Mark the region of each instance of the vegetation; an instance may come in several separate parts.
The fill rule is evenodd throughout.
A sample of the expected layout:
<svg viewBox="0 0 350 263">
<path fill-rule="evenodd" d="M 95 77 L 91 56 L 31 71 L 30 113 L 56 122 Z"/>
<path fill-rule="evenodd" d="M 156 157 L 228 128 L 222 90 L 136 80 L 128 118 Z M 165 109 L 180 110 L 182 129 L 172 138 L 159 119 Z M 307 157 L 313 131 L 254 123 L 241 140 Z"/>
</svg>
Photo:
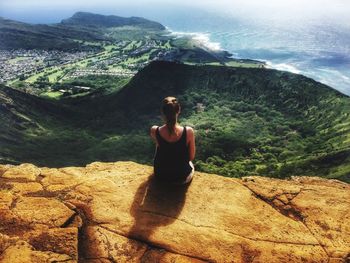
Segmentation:
<svg viewBox="0 0 350 263">
<path fill-rule="evenodd" d="M 148 135 L 150 125 L 162 123 L 159 111 L 159 104 L 162 98 L 169 95 L 178 96 L 182 106 L 181 123 L 195 127 L 197 144 L 196 169 L 232 177 L 259 175 L 284 178 L 293 175 L 313 175 L 350 181 L 350 98 L 330 88 L 303 76 L 264 68 L 262 63 L 257 61 L 232 59 L 226 51 L 210 51 L 189 38 L 173 38 L 165 35 L 165 28 L 158 23 L 140 18 L 124 18 L 113 16 L 104 16 L 80 12 L 58 24 L 50 25 L 31 25 L 0 18 L 0 49 L 14 49 L 62 50 L 76 54 L 83 50 L 85 55 L 72 56 L 68 63 L 52 56 L 49 64 L 38 59 L 35 65 L 44 64 L 37 70 L 24 71 L 9 83 L 14 89 L 0 85 L 0 163 L 30 162 L 39 165 L 56 166 L 82 165 L 95 161 L 133 160 L 138 162 L 152 164 L 154 146 Z M 9 67 L 25 61 L 25 56 L 10 58 Z M 154 61 L 164 59 L 183 63 Z M 17 90 L 26 91 L 41 97 L 31 95 Z"/>
<path fill-rule="evenodd" d="M 155 147 L 149 137 L 149 127 L 154 124 L 161 124 L 159 105 L 162 98 L 168 95 L 178 96 L 182 106 L 181 123 L 195 127 L 197 143 L 196 169 L 232 177 L 238 177 L 246 175 L 260 175 L 284 178 L 293 175 L 312 175 L 339 179 L 350 182 L 350 98 L 324 85 L 303 76 L 290 73 L 259 68 L 237 68 L 217 66 L 195 66 L 166 62 L 153 62 L 129 81 L 120 80 L 107 77 L 88 77 L 70 82 L 69 84 L 104 88 L 106 93 L 95 93 L 82 97 L 61 99 L 57 101 L 36 98 L 7 88 L 1 88 L 2 95 L 1 114 L 5 116 L 0 139 L 2 161 L 32 162 L 36 164 L 49 166 L 82 165 L 99 160 L 104 161 L 131 160 L 151 164 Z M 9 106 L 10 98 L 15 101 L 15 105 Z"/>
</svg>

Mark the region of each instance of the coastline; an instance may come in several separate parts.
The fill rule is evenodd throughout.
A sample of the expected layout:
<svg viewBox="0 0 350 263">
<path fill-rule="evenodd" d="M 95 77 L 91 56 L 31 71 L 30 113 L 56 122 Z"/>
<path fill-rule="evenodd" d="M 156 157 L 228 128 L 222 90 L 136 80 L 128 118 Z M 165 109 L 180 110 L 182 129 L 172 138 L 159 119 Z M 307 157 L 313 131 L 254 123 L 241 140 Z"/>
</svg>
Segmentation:
<svg viewBox="0 0 350 263">
<path fill-rule="evenodd" d="M 196 32 L 189 32 L 175 31 L 166 26 L 165 25 L 166 31 L 170 32 L 169 33 L 168 36 L 174 36 L 175 38 L 188 37 L 195 41 L 199 43 L 208 49 L 212 51 L 225 51 L 221 46 L 220 42 L 215 42 L 210 40 L 210 33 Z"/>
<path fill-rule="evenodd" d="M 169 26 L 165 26 L 168 36 L 174 36 L 175 38 L 186 37 L 190 38 L 207 49 L 213 52 L 228 52 L 230 58 L 236 61 L 254 61 L 262 63 L 267 68 L 290 72 L 296 74 L 303 75 L 328 86 L 350 97 L 350 76 L 343 74 L 340 70 L 329 67 L 304 67 L 294 64 L 301 64 L 301 58 L 295 63 L 288 63 L 288 59 L 269 59 L 253 57 L 243 57 L 233 50 L 225 49 L 222 42 L 211 39 L 214 33 L 206 32 L 189 32 L 172 30 Z M 313 57 L 314 61 L 319 57 Z M 336 79 L 337 86 L 334 84 Z"/>
</svg>

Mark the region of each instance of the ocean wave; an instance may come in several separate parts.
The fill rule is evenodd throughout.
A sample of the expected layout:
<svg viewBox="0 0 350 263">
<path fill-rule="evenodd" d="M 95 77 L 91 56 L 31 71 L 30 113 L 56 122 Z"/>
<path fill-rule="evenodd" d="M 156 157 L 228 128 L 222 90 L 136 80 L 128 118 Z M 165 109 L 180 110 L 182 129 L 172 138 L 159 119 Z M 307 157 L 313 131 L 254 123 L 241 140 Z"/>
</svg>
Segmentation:
<svg viewBox="0 0 350 263">
<path fill-rule="evenodd" d="M 321 67 L 316 62 L 323 59 L 329 60 L 333 58 L 334 56 L 328 52 L 321 52 L 317 49 L 314 49 L 309 46 L 308 52 L 294 52 L 298 49 L 298 45 L 290 45 L 287 47 L 276 51 L 276 48 L 271 47 L 267 47 L 263 49 L 257 49 L 257 51 L 252 53 L 241 52 L 246 49 L 236 50 L 232 43 L 236 45 L 240 45 L 239 41 L 247 39 L 251 39 L 251 35 L 257 36 L 244 30 L 240 32 L 226 32 L 222 31 L 212 32 L 188 32 L 174 31 L 168 28 L 167 29 L 174 38 L 188 37 L 196 41 L 208 49 L 216 51 L 220 50 L 221 51 L 226 50 L 231 53 L 231 57 L 238 59 L 243 59 L 247 58 L 262 61 L 266 63 L 266 67 L 278 70 L 299 74 L 312 78 L 333 88 L 345 94 L 350 95 L 350 74 L 341 71 L 341 70 L 332 68 L 332 65 Z M 221 39 L 221 43 L 211 41 L 211 39 Z"/>
<path fill-rule="evenodd" d="M 341 80 L 348 81 L 350 84 L 350 77 L 347 76 L 343 74 L 337 70 L 323 68 L 319 68 L 318 70 L 326 73 L 334 75 L 338 78 L 343 79 Z"/>
<path fill-rule="evenodd" d="M 350 75 L 346 75 L 340 71 L 326 68 L 318 68 L 317 71 L 318 75 L 315 79 L 323 83 L 332 87 L 336 87 L 337 90 L 349 96 L 350 96 L 350 88 L 349 90 L 350 84 Z"/>
<path fill-rule="evenodd" d="M 303 73 L 302 72 L 302 71 L 298 69 L 294 66 L 289 64 L 283 63 L 273 63 L 270 61 L 266 61 L 266 67 L 269 68 L 277 69 L 278 70 L 291 72 L 297 74 Z"/>
<path fill-rule="evenodd" d="M 220 43 L 218 42 L 214 42 L 210 40 L 210 35 L 209 33 L 197 32 L 188 32 L 174 31 L 167 27 L 166 28 L 170 33 L 171 36 L 179 37 L 189 37 L 193 40 L 197 42 L 201 45 L 205 47 L 210 50 L 215 51 L 221 51 L 223 50 Z"/>
</svg>

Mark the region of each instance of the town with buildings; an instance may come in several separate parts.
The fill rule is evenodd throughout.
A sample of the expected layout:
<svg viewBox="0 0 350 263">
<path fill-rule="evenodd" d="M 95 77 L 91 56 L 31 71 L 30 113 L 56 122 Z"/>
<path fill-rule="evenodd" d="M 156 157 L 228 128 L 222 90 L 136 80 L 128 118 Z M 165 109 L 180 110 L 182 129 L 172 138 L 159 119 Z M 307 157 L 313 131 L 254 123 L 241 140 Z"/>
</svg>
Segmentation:
<svg viewBox="0 0 350 263">
<path fill-rule="evenodd" d="M 35 74 L 42 72 L 46 68 L 56 66 L 65 65 L 76 62 L 88 57 L 92 53 L 84 52 L 68 52 L 56 51 L 34 50 L 26 50 L 21 49 L 9 51 L 5 50 L 0 50 L 0 81 L 5 83 L 11 80 L 18 78 Z"/>
<path fill-rule="evenodd" d="M 171 59 L 169 55 L 174 48 L 168 42 L 152 40 L 130 41 L 120 41 L 112 44 L 100 43 L 96 43 L 96 51 L 85 51 L 73 52 L 53 50 L 26 50 L 22 49 L 14 50 L 0 50 L 0 83 L 8 84 L 15 87 L 24 89 L 25 91 L 32 90 L 39 86 L 41 91 L 51 91 L 54 84 L 61 83 L 71 79 L 76 79 L 88 76 L 116 76 L 128 78 L 133 76 L 141 69 L 153 60 L 166 59 Z M 68 91 L 61 88 L 60 92 L 65 93 Z M 81 90 L 86 92 L 86 88 Z"/>
</svg>

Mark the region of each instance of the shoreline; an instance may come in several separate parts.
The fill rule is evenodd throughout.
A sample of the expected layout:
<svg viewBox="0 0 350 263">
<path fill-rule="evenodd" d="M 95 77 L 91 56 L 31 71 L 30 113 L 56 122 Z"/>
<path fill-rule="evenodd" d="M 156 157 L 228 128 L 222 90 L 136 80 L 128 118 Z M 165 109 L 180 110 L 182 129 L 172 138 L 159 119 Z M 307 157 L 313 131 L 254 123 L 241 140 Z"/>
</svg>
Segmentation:
<svg viewBox="0 0 350 263">
<path fill-rule="evenodd" d="M 165 26 L 167 32 L 169 32 L 168 36 L 183 37 L 188 37 L 196 41 L 201 45 L 206 48 L 210 51 L 215 52 L 226 52 L 231 55 L 228 57 L 236 61 L 254 61 L 262 63 L 264 67 L 277 70 L 290 72 L 296 74 L 303 75 L 328 86 L 340 92 L 345 95 L 350 96 L 350 77 L 344 75 L 341 71 L 327 67 L 315 67 L 309 70 L 298 67 L 290 63 L 285 63 L 282 61 L 277 61 L 266 59 L 256 58 L 252 58 L 240 57 L 237 53 L 223 48 L 222 43 L 220 42 L 211 40 L 211 35 L 214 33 L 204 32 L 187 32 L 177 31 L 173 30 L 167 26 Z M 337 89 L 334 84 L 334 80 L 345 82 L 338 85 Z"/>
</svg>

